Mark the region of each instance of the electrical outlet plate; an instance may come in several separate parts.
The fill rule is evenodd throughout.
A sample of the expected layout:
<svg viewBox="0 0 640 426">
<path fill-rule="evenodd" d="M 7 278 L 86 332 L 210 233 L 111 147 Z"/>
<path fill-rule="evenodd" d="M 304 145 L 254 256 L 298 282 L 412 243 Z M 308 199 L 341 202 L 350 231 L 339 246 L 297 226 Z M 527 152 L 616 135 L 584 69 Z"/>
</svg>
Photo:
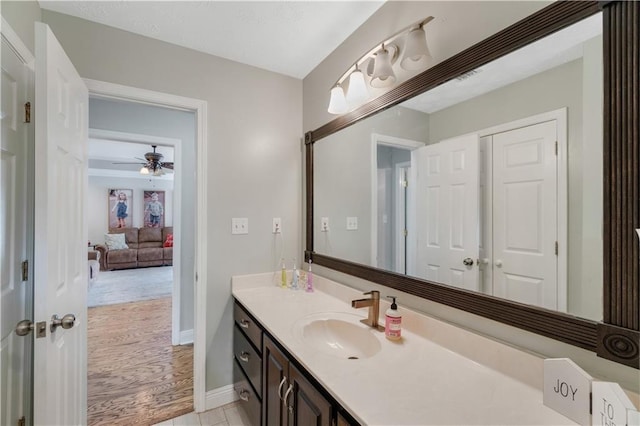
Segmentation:
<svg viewBox="0 0 640 426">
<path fill-rule="evenodd" d="M 282 232 L 281 223 L 281 218 L 277 217 L 279 218 L 273 218 L 272 231 L 272 233 L 277 234 L 281 233 Z"/>
<path fill-rule="evenodd" d="M 349 230 L 357 230 L 358 228 L 358 218 L 356 217 L 347 217 L 346 224 L 346 229 Z"/>
<path fill-rule="evenodd" d="M 327 217 L 322 217 L 321 220 L 321 230 L 322 232 L 326 232 L 329 231 L 329 218 Z"/>
<path fill-rule="evenodd" d="M 232 231 L 231 229 L 232 234 L 248 234 L 249 230 L 248 229 L 248 218 L 232 218 Z"/>
</svg>

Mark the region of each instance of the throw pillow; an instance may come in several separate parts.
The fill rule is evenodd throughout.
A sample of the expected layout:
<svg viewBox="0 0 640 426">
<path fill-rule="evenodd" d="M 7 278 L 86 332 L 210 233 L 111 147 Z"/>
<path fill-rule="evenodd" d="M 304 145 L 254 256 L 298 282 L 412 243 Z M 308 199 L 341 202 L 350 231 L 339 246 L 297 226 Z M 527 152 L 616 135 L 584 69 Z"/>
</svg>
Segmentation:
<svg viewBox="0 0 640 426">
<path fill-rule="evenodd" d="M 166 240 L 163 245 L 163 247 L 173 247 L 173 234 L 168 234 Z"/>
<path fill-rule="evenodd" d="M 110 250 L 115 250 L 128 249 L 125 239 L 125 234 L 124 233 L 120 234 L 105 234 L 105 243 Z"/>
</svg>

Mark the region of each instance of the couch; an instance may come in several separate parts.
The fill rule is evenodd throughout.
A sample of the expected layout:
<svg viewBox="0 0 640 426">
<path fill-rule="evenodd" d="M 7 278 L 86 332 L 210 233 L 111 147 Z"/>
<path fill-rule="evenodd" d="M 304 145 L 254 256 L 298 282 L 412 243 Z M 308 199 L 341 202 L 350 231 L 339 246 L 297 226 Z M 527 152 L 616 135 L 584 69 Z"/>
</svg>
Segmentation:
<svg viewBox="0 0 640 426">
<path fill-rule="evenodd" d="M 129 248 L 118 250 L 111 250 L 105 245 L 98 245 L 94 248 L 100 253 L 100 270 L 108 270 L 123 269 L 156 266 L 172 265 L 173 247 L 164 247 L 164 243 L 169 235 L 173 234 L 173 227 L 155 228 L 145 228 L 110 228 L 108 233 L 115 234 L 124 233 L 126 243 Z"/>
</svg>

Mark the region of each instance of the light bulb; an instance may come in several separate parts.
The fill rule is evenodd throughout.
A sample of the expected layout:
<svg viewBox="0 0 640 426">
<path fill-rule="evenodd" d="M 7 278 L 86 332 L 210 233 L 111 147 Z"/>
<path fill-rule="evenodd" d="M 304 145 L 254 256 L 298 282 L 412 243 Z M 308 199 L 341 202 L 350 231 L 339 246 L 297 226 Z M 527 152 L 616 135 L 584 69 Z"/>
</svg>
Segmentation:
<svg viewBox="0 0 640 426">
<path fill-rule="evenodd" d="M 364 102 L 369 99 L 369 94 L 366 85 L 363 72 L 356 68 L 356 70 L 352 72 L 349 78 L 349 84 L 346 97 L 346 100 L 349 106 L 353 107 L 358 106 Z"/>
<path fill-rule="evenodd" d="M 347 103 L 343 89 L 340 85 L 336 85 L 331 91 L 330 103 L 328 108 L 328 112 L 332 114 L 341 114 L 347 112 L 348 108 Z"/>
<path fill-rule="evenodd" d="M 432 58 L 427 45 L 425 30 L 421 26 L 410 31 L 406 36 L 403 56 L 400 64 L 403 69 L 408 70 L 416 70 L 426 68 L 432 60 Z"/>
<path fill-rule="evenodd" d="M 396 78 L 392 68 L 390 55 L 388 50 L 383 47 L 383 49 L 376 53 L 375 56 L 374 69 L 371 81 L 371 86 L 377 88 L 387 87 L 393 84 L 396 80 Z"/>
</svg>

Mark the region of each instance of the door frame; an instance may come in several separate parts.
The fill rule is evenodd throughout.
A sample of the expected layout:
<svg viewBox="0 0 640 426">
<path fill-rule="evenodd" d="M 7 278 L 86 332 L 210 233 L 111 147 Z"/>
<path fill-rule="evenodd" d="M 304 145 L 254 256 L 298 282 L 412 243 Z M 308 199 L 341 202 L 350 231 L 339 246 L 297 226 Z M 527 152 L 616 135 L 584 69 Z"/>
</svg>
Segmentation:
<svg viewBox="0 0 640 426">
<path fill-rule="evenodd" d="M 141 103 L 173 109 L 191 111 L 196 114 L 196 150 L 197 154 L 196 169 L 196 237 L 194 313 L 194 327 L 193 394 L 194 408 L 196 412 L 205 411 L 206 383 L 206 309 L 208 274 L 207 261 L 207 244 L 208 226 L 206 214 L 208 210 L 207 189 L 208 180 L 207 161 L 207 102 L 203 100 L 185 97 L 128 86 L 89 79 L 84 79 L 90 96 L 122 100 Z"/>
<path fill-rule="evenodd" d="M 26 319 L 33 320 L 34 298 L 33 264 L 34 264 L 35 227 L 34 218 L 34 198 L 35 190 L 33 173 L 27 173 L 26 188 L 26 209 L 28 213 L 26 220 L 26 259 L 30 265 L 27 281 L 23 283 L 27 286 L 26 291 L 27 296 L 25 311 L 28 315 Z M 27 90 L 27 94 L 31 104 L 33 114 L 35 107 L 35 56 L 18 35 L 4 17 L 0 16 L 0 37 L 6 41 L 8 45 L 29 71 L 29 79 Z M 23 380 L 28 391 L 28 395 L 23 395 L 24 414 L 27 424 L 33 421 L 32 395 L 33 391 L 33 333 L 25 337 L 25 339 L 32 339 L 27 352 L 23 361 Z M 35 164 L 35 126 L 30 124 L 27 128 L 26 166 L 28 170 L 34 170 Z"/>
<path fill-rule="evenodd" d="M 402 219 L 399 215 L 395 215 L 394 227 L 395 237 L 394 241 L 395 249 L 395 272 L 403 274 L 407 274 L 407 254 L 409 246 L 408 241 L 408 236 L 402 231 L 410 229 L 408 225 L 411 221 L 409 217 L 412 213 L 409 207 L 410 203 L 409 196 L 409 183 L 411 179 L 410 172 L 412 165 L 411 160 L 404 162 L 394 164 L 394 178 L 396 189 L 400 180 L 401 174 L 404 170 L 404 179 L 407 183 L 405 190 L 395 191 L 394 201 L 396 212 L 403 211 L 404 213 Z M 398 270 L 401 263 L 403 267 L 403 271 Z"/>
<path fill-rule="evenodd" d="M 182 243 L 180 238 L 182 229 L 182 171 L 186 169 L 182 157 L 183 141 L 178 139 L 126 132 L 89 128 L 89 139 L 101 139 L 135 143 L 144 144 L 155 144 L 161 146 L 171 146 L 174 150 L 174 162 L 177 166 L 173 174 L 173 224 L 174 234 L 178 236 L 174 243 L 173 249 L 172 296 L 172 345 L 191 343 L 192 339 L 181 339 L 181 326 L 180 322 L 181 302 L 180 280 L 182 267 L 181 262 L 181 251 Z M 109 175 L 114 177 L 121 176 L 123 172 L 119 171 Z M 137 172 L 133 172 L 137 179 L 143 177 Z M 93 176 L 89 170 L 89 177 Z"/>
<path fill-rule="evenodd" d="M 483 129 L 476 132 L 480 138 L 488 136 L 550 121 L 556 121 L 558 150 L 557 155 L 557 237 L 558 245 L 557 268 L 557 312 L 567 312 L 568 270 L 568 134 L 567 121 L 568 109 L 564 107 L 559 109 L 531 116 Z"/>
<path fill-rule="evenodd" d="M 370 165 L 371 171 L 370 175 L 371 189 L 371 225 L 370 230 L 371 240 L 370 244 L 371 250 L 370 257 L 371 261 L 370 263 L 373 267 L 377 267 L 377 231 L 378 227 L 377 212 L 377 184 L 378 180 L 377 173 L 377 163 L 378 159 L 377 152 L 377 146 L 380 145 L 412 151 L 426 145 L 426 143 L 418 141 L 387 135 L 376 133 L 371 133 L 371 144 Z"/>
</svg>

